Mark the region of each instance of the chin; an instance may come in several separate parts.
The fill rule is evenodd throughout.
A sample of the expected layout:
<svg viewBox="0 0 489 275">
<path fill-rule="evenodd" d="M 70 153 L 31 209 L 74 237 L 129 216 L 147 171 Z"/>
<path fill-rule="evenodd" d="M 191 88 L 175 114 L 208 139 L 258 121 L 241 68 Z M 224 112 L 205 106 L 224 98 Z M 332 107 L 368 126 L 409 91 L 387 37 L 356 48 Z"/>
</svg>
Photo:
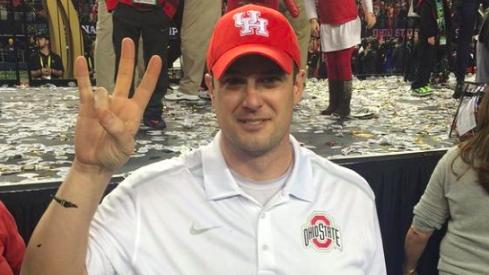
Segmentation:
<svg viewBox="0 0 489 275">
<path fill-rule="evenodd" d="M 273 148 L 277 147 L 278 143 L 275 143 L 275 144 L 268 139 L 253 138 L 249 138 L 249 139 L 242 140 L 240 141 L 238 146 L 240 150 L 248 153 L 252 155 L 261 155 L 265 154 L 270 151 L 274 149 Z"/>
</svg>

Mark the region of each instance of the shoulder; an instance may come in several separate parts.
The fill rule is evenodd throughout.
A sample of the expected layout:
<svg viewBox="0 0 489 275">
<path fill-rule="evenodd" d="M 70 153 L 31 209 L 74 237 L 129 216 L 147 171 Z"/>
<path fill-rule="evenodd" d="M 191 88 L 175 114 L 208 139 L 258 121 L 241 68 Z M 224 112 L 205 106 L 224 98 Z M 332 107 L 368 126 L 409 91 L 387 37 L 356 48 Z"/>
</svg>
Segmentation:
<svg viewBox="0 0 489 275">
<path fill-rule="evenodd" d="M 461 151 L 458 145 L 449 148 L 444 156 L 440 160 L 437 165 L 437 169 L 443 169 L 443 174 L 448 172 L 458 174 L 463 174 L 471 168 L 471 164 L 467 163 L 462 159 L 461 155 Z"/>
<path fill-rule="evenodd" d="M 145 186 L 150 186 L 163 183 L 180 182 L 184 180 L 185 175 L 191 176 L 194 170 L 201 169 L 202 165 L 201 156 L 201 148 L 174 158 L 168 159 L 153 163 L 138 169 L 131 174 L 121 185 L 135 189 Z"/>
<path fill-rule="evenodd" d="M 443 155 L 442 159 L 447 160 L 452 160 L 456 158 L 460 155 L 460 149 L 458 145 L 456 146 L 454 146 L 448 149 L 444 156 Z"/>
<path fill-rule="evenodd" d="M 348 168 L 344 167 L 324 158 L 305 148 L 301 148 L 302 153 L 310 160 L 311 165 L 313 173 L 315 178 L 321 177 L 327 179 L 336 179 L 338 183 L 344 185 L 342 186 L 350 190 L 354 190 L 363 192 L 370 200 L 374 200 L 375 196 L 370 186 L 366 180 L 356 172 Z"/>
<path fill-rule="evenodd" d="M 437 166 L 440 167 L 448 167 L 452 166 L 452 163 L 461 161 L 462 163 L 463 161 L 460 157 L 460 150 L 458 146 L 454 146 L 454 147 L 449 148 L 446 152 L 440 159 L 438 162 Z"/>
<path fill-rule="evenodd" d="M 37 60 L 38 62 L 39 58 L 39 55 L 37 51 L 35 52 L 34 52 L 29 55 L 29 59 L 32 61 L 33 60 Z"/>
<path fill-rule="evenodd" d="M 58 59 L 61 60 L 61 59 L 60 55 L 56 54 L 58 53 L 52 52 L 50 54 L 54 59 Z"/>
</svg>

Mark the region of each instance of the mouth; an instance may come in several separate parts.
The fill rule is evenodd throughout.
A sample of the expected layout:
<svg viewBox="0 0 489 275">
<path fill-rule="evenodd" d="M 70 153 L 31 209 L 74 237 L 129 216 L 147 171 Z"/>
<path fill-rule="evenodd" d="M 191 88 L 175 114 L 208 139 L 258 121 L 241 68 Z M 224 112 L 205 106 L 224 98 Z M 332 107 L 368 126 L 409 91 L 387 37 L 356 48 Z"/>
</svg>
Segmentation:
<svg viewBox="0 0 489 275">
<path fill-rule="evenodd" d="M 267 121 L 269 121 L 269 119 L 238 119 L 239 122 L 248 125 L 259 125 L 265 123 Z"/>
<path fill-rule="evenodd" d="M 261 124 L 265 122 L 265 120 L 240 120 L 240 122 L 245 124 L 252 125 L 257 125 Z"/>
</svg>

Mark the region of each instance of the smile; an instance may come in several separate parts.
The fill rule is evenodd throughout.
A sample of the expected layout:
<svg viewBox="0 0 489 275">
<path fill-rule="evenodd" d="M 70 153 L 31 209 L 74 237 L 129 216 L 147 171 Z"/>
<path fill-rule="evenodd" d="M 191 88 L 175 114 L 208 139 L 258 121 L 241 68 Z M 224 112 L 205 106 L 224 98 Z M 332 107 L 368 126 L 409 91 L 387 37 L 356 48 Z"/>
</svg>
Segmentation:
<svg viewBox="0 0 489 275">
<path fill-rule="evenodd" d="M 258 125 L 263 123 L 268 120 L 262 119 L 258 119 L 260 120 L 253 119 L 255 120 L 239 120 L 239 122 L 244 123 L 250 125 Z"/>
</svg>

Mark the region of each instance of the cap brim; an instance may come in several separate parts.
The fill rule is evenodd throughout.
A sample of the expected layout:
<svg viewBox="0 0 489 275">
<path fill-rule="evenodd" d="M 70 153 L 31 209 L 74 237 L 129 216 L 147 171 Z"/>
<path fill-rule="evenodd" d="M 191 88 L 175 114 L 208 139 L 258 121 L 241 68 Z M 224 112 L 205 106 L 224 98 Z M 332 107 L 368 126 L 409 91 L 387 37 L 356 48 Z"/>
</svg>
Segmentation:
<svg viewBox="0 0 489 275">
<path fill-rule="evenodd" d="M 232 49 L 223 54 L 214 64 L 212 68 L 209 69 L 212 71 L 214 77 L 219 80 L 232 63 L 242 56 L 254 54 L 263 56 L 270 59 L 280 66 L 287 74 L 291 74 L 293 70 L 293 60 L 286 52 L 278 50 L 276 47 L 271 47 L 267 45 L 260 44 L 256 45 L 252 44 L 243 44 Z"/>
</svg>

